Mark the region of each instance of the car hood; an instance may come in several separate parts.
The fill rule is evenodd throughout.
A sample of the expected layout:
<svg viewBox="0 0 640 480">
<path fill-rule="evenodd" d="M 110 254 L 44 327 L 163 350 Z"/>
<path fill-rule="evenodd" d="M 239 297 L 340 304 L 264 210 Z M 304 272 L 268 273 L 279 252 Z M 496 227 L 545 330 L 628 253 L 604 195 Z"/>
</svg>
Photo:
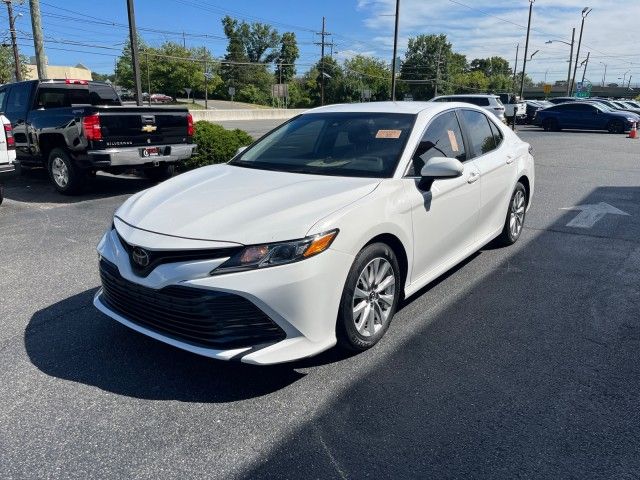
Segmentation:
<svg viewBox="0 0 640 480">
<path fill-rule="evenodd" d="M 365 196 L 374 190 L 381 180 L 377 179 L 311 175 L 253 169 L 222 164 L 198 169 L 171 179 L 133 196 L 118 209 L 115 216 L 133 227 L 156 233 L 185 238 L 253 244 L 302 238 L 317 221 L 337 210 Z"/>
</svg>

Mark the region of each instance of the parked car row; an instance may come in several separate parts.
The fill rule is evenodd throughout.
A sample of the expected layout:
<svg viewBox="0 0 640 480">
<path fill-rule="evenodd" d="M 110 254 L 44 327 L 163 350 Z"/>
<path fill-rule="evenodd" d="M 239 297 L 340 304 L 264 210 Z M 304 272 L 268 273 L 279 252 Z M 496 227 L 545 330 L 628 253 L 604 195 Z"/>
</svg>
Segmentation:
<svg viewBox="0 0 640 480">
<path fill-rule="evenodd" d="M 605 130 L 611 133 L 623 133 L 630 130 L 634 124 L 640 123 L 640 109 L 636 108 L 634 103 L 596 98 L 586 100 L 561 98 L 556 100 L 555 105 L 537 110 L 534 115 L 532 122 L 535 125 L 540 126 L 546 131 L 558 131 L 562 129 Z"/>
<path fill-rule="evenodd" d="M 0 106 L 13 128 L 17 160 L 21 171 L 33 167 L 45 167 L 55 188 L 62 194 L 78 193 L 84 188 L 87 176 L 99 170 L 117 174 L 133 169 L 140 170 L 151 179 L 164 180 L 173 174 L 176 163 L 191 157 L 195 148 L 193 119 L 186 108 L 162 108 L 146 106 L 122 106 L 119 96 L 110 84 L 83 80 L 60 80 L 26 81 L 0 86 Z"/>
</svg>

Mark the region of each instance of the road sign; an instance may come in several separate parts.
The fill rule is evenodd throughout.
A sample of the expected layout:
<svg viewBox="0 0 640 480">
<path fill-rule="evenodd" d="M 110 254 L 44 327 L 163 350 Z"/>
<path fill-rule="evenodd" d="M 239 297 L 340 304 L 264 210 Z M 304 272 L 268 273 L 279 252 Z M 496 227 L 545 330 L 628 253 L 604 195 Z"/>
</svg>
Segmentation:
<svg viewBox="0 0 640 480">
<path fill-rule="evenodd" d="M 272 85 L 272 97 L 280 99 L 289 97 L 288 92 L 288 84 L 279 83 L 281 84 L 276 84 Z"/>
<path fill-rule="evenodd" d="M 543 89 L 545 95 L 546 95 L 550 94 L 552 89 L 552 85 L 550 84 L 544 84 Z"/>
<path fill-rule="evenodd" d="M 362 95 L 363 99 L 368 100 L 370 100 L 372 95 L 372 90 L 369 88 L 364 88 L 362 91 Z"/>
<path fill-rule="evenodd" d="M 228 90 L 228 92 L 230 96 L 234 96 L 236 91 L 235 88 L 236 87 L 229 87 Z"/>
<path fill-rule="evenodd" d="M 591 228 L 600 220 L 608 214 L 627 216 L 631 215 L 614 207 L 604 202 L 601 202 L 597 204 L 577 205 L 579 206 L 561 208 L 564 210 L 580 211 L 580 213 L 566 225 L 567 227 L 582 228 Z"/>
</svg>

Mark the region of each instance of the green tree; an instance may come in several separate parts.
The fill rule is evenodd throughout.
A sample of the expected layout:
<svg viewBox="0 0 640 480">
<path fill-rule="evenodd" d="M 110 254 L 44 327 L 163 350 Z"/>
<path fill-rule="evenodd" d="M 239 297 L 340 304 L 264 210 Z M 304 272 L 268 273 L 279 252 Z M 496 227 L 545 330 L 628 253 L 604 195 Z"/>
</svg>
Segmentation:
<svg viewBox="0 0 640 480">
<path fill-rule="evenodd" d="M 488 91 L 489 80 L 483 72 L 478 70 L 474 71 L 466 72 L 457 75 L 453 80 L 456 93 L 482 93 Z"/>
<path fill-rule="evenodd" d="M 482 71 L 486 77 L 490 77 L 496 75 L 509 76 L 513 74 L 513 73 L 508 60 L 498 56 L 488 57 L 490 58 L 479 59 L 477 58 L 471 61 L 470 68 L 471 71 Z"/>
<path fill-rule="evenodd" d="M 345 92 L 349 96 L 342 101 L 360 101 L 362 97 L 362 93 L 365 88 L 371 90 L 371 100 L 388 100 L 390 96 L 391 68 L 385 61 L 377 58 L 361 55 L 356 55 L 355 57 L 345 60 L 343 68 L 345 76 Z"/>
<path fill-rule="evenodd" d="M 11 82 L 15 80 L 15 69 L 13 51 L 11 47 L 7 45 L 0 45 L 0 82 L 2 84 Z M 20 68 L 23 79 L 28 71 L 27 66 L 27 60 L 25 56 L 20 56 Z"/>
<path fill-rule="evenodd" d="M 291 32 L 285 32 L 281 38 L 281 45 L 280 50 L 274 59 L 275 69 L 275 78 L 278 83 L 288 83 L 295 77 L 296 73 L 295 63 L 298 59 L 300 55 L 295 33 Z"/>
<path fill-rule="evenodd" d="M 436 82 L 438 79 L 438 94 L 453 92 L 453 88 L 450 81 L 449 68 L 452 63 L 459 67 L 460 57 L 454 57 L 451 44 L 447 40 L 446 35 L 422 34 L 409 39 L 404 61 L 401 66 L 400 79 L 407 81 L 409 91 L 415 100 L 428 100 L 434 96 Z"/>
</svg>

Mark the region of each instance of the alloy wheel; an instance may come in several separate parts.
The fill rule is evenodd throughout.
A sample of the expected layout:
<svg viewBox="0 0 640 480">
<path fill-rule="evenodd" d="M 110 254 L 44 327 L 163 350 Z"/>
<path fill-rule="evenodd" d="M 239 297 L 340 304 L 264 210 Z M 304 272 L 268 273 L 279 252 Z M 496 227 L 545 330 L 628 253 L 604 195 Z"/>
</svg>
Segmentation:
<svg viewBox="0 0 640 480">
<path fill-rule="evenodd" d="M 375 334 L 387 323 L 393 306 L 395 295 L 395 274 L 392 266 L 388 260 L 380 256 L 370 261 L 363 269 L 359 276 L 354 292 L 352 302 L 352 316 L 355 327 L 359 334 L 365 337 L 369 337 Z"/>
<path fill-rule="evenodd" d="M 509 227 L 512 238 L 518 238 L 521 232 L 523 226 L 525 213 L 525 193 L 521 190 L 517 190 L 514 195 L 510 207 Z"/>
<path fill-rule="evenodd" d="M 68 184 L 69 180 L 69 171 L 67 166 L 65 162 L 59 157 L 57 157 L 52 160 L 51 171 L 53 179 L 57 185 L 61 188 L 65 188 Z"/>
</svg>

